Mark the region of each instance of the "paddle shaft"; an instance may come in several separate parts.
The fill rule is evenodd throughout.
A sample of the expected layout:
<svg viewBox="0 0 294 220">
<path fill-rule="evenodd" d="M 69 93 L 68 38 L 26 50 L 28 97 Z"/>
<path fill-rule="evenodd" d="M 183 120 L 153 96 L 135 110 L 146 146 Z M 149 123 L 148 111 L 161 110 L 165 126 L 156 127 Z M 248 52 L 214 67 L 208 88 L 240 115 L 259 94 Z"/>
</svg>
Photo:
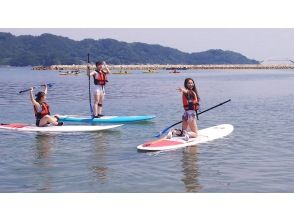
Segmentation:
<svg viewBox="0 0 294 220">
<path fill-rule="evenodd" d="M 230 99 L 226 101 L 214 106 L 203 111 L 199 113 L 197 113 L 197 119 L 200 114 L 201 116 L 201 114 L 213 109 L 222 105 L 232 100 Z M 173 125 L 170 126 L 166 128 L 161 132 L 157 135 L 155 136 L 158 137 L 159 137 L 167 131 L 174 126 L 179 124 L 183 122 L 182 120 L 178 122 L 173 124 Z"/>
<path fill-rule="evenodd" d="M 91 84 L 90 75 L 90 66 L 89 68 L 90 62 L 90 55 L 88 52 L 87 58 L 88 64 L 87 68 L 88 78 L 88 86 L 89 100 L 90 110 L 92 117 L 93 115 L 93 110 L 91 100 L 91 89 L 90 82 Z"/>
<path fill-rule="evenodd" d="M 28 89 L 27 89 L 19 91 L 19 95 L 20 94 L 24 92 L 30 91 L 32 89 L 30 88 Z M 49 84 L 44 84 L 38 86 L 45 86 L 46 86 L 46 85 L 50 87 L 54 86 L 53 85 L 53 83 L 47 83 Z M 37 86 L 32 87 L 34 88 L 39 87 Z"/>
<path fill-rule="evenodd" d="M 226 101 L 214 106 L 203 111 L 197 114 L 199 115 L 213 109 L 222 105 L 232 100 L 230 99 Z"/>
</svg>

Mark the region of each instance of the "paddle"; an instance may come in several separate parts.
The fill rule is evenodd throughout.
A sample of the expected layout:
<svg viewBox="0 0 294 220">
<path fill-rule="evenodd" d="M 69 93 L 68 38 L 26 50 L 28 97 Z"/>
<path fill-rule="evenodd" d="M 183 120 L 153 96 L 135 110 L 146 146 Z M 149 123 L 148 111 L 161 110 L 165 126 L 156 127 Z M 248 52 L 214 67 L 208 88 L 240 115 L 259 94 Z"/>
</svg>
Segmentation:
<svg viewBox="0 0 294 220">
<path fill-rule="evenodd" d="M 90 82 L 91 84 L 90 80 L 91 82 L 90 77 L 90 65 L 89 67 L 90 63 L 90 55 L 88 52 L 87 60 L 88 58 L 87 62 L 88 61 L 87 69 L 88 79 L 88 87 L 89 99 L 89 103 L 91 115 L 93 117 L 94 115 L 92 106 L 91 101 L 91 91 Z"/>
<path fill-rule="evenodd" d="M 54 83 L 47 83 L 49 84 L 44 84 L 32 87 L 34 88 L 44 86 L 48 85 L 46 86 L 51 87 L 52 87 Z M 27 89 L 20 91 L 19 90 L 19 94 L 23 93 L 24 92 L 30 91 L 32 89 L 30 88 L 31 89 Z"/>
<path fill-rule="evenodd" d="M 173 124 L 173 125 L 170 126 L 164 129 L 160 132 L 158 132 L 160 133 L 154 136 L 155 137 L 159 137 L 166 132 L 171 128 L 174 126 L 179 124 L 182 123 L 182 120 L 178 122 Z M 198 116 L 201 114 L 213 109 L 222 105 L 232 100 L 230 99 L 226 101 L 216 105 L 201 112 L 197 113 L 197 117 Z"/>
</svg>

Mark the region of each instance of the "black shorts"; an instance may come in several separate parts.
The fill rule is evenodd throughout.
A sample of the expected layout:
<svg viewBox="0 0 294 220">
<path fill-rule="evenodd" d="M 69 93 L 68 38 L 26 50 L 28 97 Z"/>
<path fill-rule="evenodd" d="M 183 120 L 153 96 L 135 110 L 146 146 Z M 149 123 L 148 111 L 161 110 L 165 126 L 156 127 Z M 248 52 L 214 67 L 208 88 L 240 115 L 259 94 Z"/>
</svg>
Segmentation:
<svg viewBox="0 0 294 220">
<path fill-rule="evenodd" d="M 37 119 L 36 122 L 36 126 L 39 127 L 40 121 L 42 119 Z"/>
</svg>

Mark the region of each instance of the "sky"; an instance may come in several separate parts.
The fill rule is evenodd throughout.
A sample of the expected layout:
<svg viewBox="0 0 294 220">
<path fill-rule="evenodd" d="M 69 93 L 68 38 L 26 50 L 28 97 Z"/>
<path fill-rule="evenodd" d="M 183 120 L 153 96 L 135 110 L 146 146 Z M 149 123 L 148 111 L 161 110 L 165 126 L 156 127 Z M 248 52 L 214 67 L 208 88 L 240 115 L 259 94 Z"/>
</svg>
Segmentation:
<svg viewBox="0 0 294 220">
<path fill-rule="evenodd" d="M 259 61 L 279 60 L 288 59 L 294 60 L 294 46 L 293 42 L 294 36 L 294 28 L 12 28 L 0 28 L 0 32 L 9 32 L 16 36 L 23 35 L 32 35 L 37 36 L 43 33 L 50 33 L 61 36 L 64 36 L 74 40 L 81 40 L 87 38 L 91 38 L 96 40 L 106 38 L 110 38 L 126 42 L 139 42 L 151 44 L 156 44 L 177 49 L 184 52 L 199 52 L 211 49 L 216 49 L 229 50 L 240 53 L 251 59 L 255 59 Z"/>
<path fill-rule="evenodd" d="M 105 1 L 95 0 L 78 0 L 71 4 L 64 0 L 53 0 L 41 3 L 37 0 L 10 0 L 1 2 L 0 15 L 0 32 L 9 32 L 15 35 L 32 35 L 37 36 L 43 33 L 49 33 L 70 38 L 76 40 L 81 40 L 86 38 L 99 39 L 111 38 L 120 41 L 129 42 L 139 42 L 151 44 L 156 44 L 177 49 L 184 52 L 200 52 L 212 49 L 228 50 L 240 53 L 251 59 L 260 61 L 289 59 L 294 60 L 294 48 L 293 44 L 294 34 L 294 21 L 291 0 L 265 1 L 248 0 L 244 1 L 228 0 L 168 0 L 142 0 L 138 1 L 128 0 L 109 0 Z"/>
</svg>

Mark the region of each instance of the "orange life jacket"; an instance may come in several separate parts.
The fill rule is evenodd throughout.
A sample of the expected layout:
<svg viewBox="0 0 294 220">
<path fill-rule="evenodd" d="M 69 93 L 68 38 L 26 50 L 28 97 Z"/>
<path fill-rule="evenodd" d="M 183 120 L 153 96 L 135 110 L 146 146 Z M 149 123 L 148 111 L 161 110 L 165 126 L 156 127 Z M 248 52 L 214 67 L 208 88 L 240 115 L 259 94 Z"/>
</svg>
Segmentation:
<svg viewBox="0 0 294 220">
<path fill-rule="evenodd" d="M 94 84 L 97 85 L 105 85 L 106 83 L 107 82 L 108 82 L 106 75 L 106 74 L 103 70 L 97 71 L 96 69 L 96 71 L 98 74 L 93 75 L 94 80 Z"/>
<path fill-rule="evenodd" d="M 188 94 L 190 93 L 186 94 L 183 93 L 182 97 L 183 105 L 184 109 L 187 110 L 199 110 L 199 101 L 194 91 L 189 91 L 194 93 L 192 94 L 194 95 Z"/>
<path fill-rule="evenodd" d="M 50 115 L 50 108 L 48 104 L 44 102 L 40 104 L 42 108 L 42 111 L 40 112 L 38 112 L 38 110 L 36 106 L 34 104 L 34 110 L 36 119 L 40 119 L 47 115 Z"/>
</svg>

